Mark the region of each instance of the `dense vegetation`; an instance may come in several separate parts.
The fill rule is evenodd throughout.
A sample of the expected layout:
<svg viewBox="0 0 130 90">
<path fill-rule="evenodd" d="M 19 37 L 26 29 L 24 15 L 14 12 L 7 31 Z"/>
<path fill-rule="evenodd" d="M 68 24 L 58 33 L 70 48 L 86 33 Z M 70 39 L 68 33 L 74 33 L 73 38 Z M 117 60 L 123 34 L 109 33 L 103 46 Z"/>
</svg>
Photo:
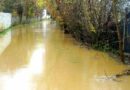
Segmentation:
<svg viewBox="0 0 130 90">
<path fill-rule="evenodd" d="M 121 33 L 122 29 L 119 27 L 121 26 L 119 23 L 125 14 L 125 7 L 129 5 L 128 2 L 128 0 L 46 0 L 46 4 L 48 8 L 49 13 L 50 12 L 54 19 L 56 19 L 64 29 L 65 33 L 69 33 L 77 40 L 83 43 L 83 44 L 92 46 L 101 50 L 110 51 L 118 51 L 119 49 L 119 53 L 121 57 L 122 62 L 124 62 L 123 47 L 123 42 Z"/>
</svg>

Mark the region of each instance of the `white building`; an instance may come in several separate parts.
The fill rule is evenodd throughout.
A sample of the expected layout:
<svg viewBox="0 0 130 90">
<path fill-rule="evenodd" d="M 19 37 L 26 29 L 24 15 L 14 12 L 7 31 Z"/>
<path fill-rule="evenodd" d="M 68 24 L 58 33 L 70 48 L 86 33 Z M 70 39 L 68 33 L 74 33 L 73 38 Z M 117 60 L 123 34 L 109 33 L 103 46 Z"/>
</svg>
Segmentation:
<svg viewBox="0 0 130 90">
<path fill-rule="evenodd" d="M 42 19 L 49 19 L 50 17 L 51 16 L 47 14 L 47 10 L 45 9 L 44 8 L 42 15 Z"/>
<path fill-rule="evenodd" d="M 6 13 L 0 12 L 0 31 L 4 31 L 2 30 L 9 28 L 11 25 L 11 14 L 10 13 Z"/>
</svg>

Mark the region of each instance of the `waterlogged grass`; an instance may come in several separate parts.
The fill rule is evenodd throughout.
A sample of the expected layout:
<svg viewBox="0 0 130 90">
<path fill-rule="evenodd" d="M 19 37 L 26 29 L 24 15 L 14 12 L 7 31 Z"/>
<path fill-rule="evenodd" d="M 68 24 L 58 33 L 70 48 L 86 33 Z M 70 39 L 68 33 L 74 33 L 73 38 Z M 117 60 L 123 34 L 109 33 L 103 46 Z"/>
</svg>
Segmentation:
<svg viewBox="0 0 130 90">
<path fill-rule="evenodd" d="M 29 25 L 36 24 L 37 24 L 43 20 L 39 21 L 36 20 L 28 23 L 18 23 L 14 24 L 10 27 L 1 31 L 0 34 L 1 35 L 5 35 L 8 31 L 13 30 L 12 28 L 16 27 L 25 26 L 25 27 Z"/>
<path fill-rule="evenodd" d="M 0 35 L 4 35 L 11 30 L 12 27 L 7 28 L 9 29 L 4 29 L 4 30 L 0 32 Z"/>
</svg>

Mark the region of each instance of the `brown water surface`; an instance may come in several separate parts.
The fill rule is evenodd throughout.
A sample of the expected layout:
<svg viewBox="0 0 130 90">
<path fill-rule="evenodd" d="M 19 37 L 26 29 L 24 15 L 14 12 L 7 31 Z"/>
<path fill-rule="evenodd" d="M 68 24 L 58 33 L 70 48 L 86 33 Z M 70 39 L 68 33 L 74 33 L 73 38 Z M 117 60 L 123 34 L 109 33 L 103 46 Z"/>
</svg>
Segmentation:
<svg viewBox="0 0 130 90">
<path fill-rule="evenodd" d="M 111 76 L 121 72 L 124 70 L 130 68 L 127 66 L 123 65 L 119 63 L 107 54 L 102 52 L 97 51 L 80 47 L 79 43 L 78 43 L 68 35 L 64 35 L 63 33 L 58 26 L 52 21 L 47 20 L 42 22 L 34 24 L 26 25 L 20 25 L 13 28 L 12 27 L 12 32 L 10 31 L 6 33 L 8 34 L 2 35 L 0 37 L 0 90 L 130 90 L 130 77 L 122 77 L 116 80 L 112 79 L 115 77 L 109 77 Z"/>
</svg>

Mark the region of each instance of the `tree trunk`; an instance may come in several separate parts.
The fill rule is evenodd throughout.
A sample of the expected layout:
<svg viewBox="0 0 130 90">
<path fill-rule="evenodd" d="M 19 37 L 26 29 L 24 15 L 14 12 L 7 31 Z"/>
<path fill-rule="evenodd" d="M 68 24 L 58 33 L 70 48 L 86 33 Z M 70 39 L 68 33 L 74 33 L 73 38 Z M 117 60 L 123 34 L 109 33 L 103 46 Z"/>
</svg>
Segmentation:
<svg viewBox="0 0 130 90">
<path fill-rule="evenodd" d="M 124 52 L 123 43 L 123 39 L 122 39 L 119 27 L 118 22 L 118 17 L 116 9 L 116 4 L 117 0 L 113 0 L 113 12 L 116 24 L 117 36 L 118 36 L 119 44 L 119 50 L 120 58 L 123 63 L 125 63 L 124 58 Z"/>
</svg>

